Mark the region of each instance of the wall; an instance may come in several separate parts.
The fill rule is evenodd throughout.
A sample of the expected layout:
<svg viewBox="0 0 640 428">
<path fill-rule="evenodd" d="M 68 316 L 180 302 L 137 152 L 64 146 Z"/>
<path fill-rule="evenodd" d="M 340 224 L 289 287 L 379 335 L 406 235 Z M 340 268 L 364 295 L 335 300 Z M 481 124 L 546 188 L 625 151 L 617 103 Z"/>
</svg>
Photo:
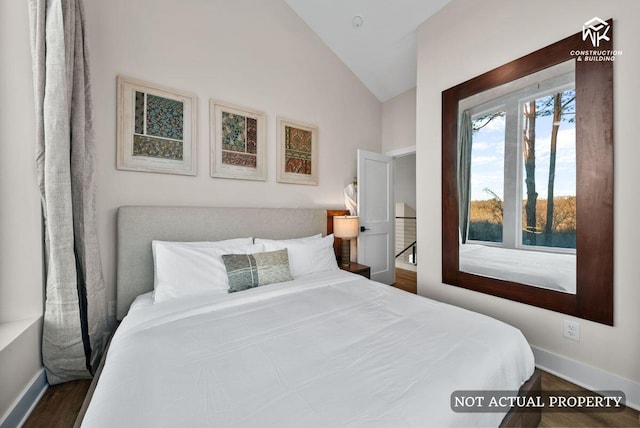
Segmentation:
<svg viewBox="0 0 640 428">
<path fill-rule="evenodd" d="M 396 203 L 400 202 L 405 203 L 415 210 L 416 206 L 416 158 L 415 154 L 411 154 L 394 158 L 394 193 Z"/>
<path fill-rule="evenodd" d="M 416 145 L 416 89 L 413 88 L 387 101 L 382 104 L 382 152 L 385 153 L 394 150 Z"/>
<path fill-rule="evenodd" d="M 115 299 L 115 224 L 117 207 L 129 204 L 157 204 L 221 206 L 317 207 L 343 208 L 343 188 L 355 176 L 357 148 L 380 152 L 380 126 L 381 104 L 282 0 L 195 0 L 186 2 L 177 0 L 114 0 L 86 2 L 95 104 L 95 130 L 98 146 L 97 172 L 99 236 L 109 301 Z M 192 177 L 122 171 L 115 170 L 116 148 L 116 78 L 120 74 L 195 93 L 198 97 L 198 176 Z M 209 178 L 209 97 L 266 112 L 268 128 L 268 180 L 264 182 Z M 275 183 L 276 115 L 319 125 L 320 165 L 319 187 Z"/>
<path fill-rule="evenodd" d="M 0 4 L 0 63 L 0 100 L 2 107 L 0 118 L 0 193 L 1 197 L 0 222 L 0 322 L 12 321 L 40 315 L 42 311 L 42 256 L 40 205 L 40 198 L 35 176 L 35 119 L 27 5 L 22 0 L 3 0 Z"/>
<path fill-rule="evenodd" d="M 0 386 L 0 421 L 18 396 L 41 369 L 40 348 L 40 338 L 43 291 L 42 247 L 40 208 L 40 201 L 35 175 L 35 135 L 33 93 L 27 3 L 23 0 L 1 0 L 0 5 L 0 277 Z"/>
<path fill-rule="evenodd" d="M 640 67 L 640 40 L 636 19 L 640 14 L 640 3 L 633 0 L 610 2 L 580 0 L 524 2 L 497 0 L 469 1 L 455 0 L 419 27 L 418 47 L 417 117 L 421 118 L 417 125 L 417 183 L 431 183 L 421 187 L 417 199 L 419 247 L 424 248 L 428 245 L 435 251 L 434 256 L 419 260 L 418 289 L 420 294 L 494 316 L 520 328 L 533 346 L 554 355 L 584 364 L 634 382 L 637 393 L 640 380 L 640 366 L 637 359 L 640 352 L 640 312 L 637 308 L 640 295 L 637 279 L 637 244 L 640 240 L 640 229 L 637 225 L 637 214 L 640 209 L 640 194 L 637 190 L 637 163 L 640 153 L 636 132 L 638 87 L 637 72 Z M 580 31 L 583 23 L 595 16 L 615 19 L 614 47 L 624 53 L 615 61 L 614 78 L 615 235 L 614 263 L 615 327 L 610 327 L 582 320 L 580 343 L 562 338 L 562 320 L 573 317 L 442 284 L 441 275 L 441 98 L 442 91 L 507 62 Z"/>
</svg>

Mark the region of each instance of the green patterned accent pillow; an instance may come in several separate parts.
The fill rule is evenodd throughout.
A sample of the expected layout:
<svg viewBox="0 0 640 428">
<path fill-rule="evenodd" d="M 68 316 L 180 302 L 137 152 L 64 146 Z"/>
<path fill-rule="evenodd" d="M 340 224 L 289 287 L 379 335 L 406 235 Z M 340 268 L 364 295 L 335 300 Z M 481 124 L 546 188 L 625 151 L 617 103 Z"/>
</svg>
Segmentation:
<svg viewBox="0 0 640 428">
<path fill-rule="evenodd" d="M 232 254 L 222 255 L 222 259 L 224 263 L 229 281 L 230 286 L 228 292 L 231 293 L 273 283 L 288 281 L 293 279 L 290 273 L 287 248 L 282 250 L 251 254 Z"/>
</svg>

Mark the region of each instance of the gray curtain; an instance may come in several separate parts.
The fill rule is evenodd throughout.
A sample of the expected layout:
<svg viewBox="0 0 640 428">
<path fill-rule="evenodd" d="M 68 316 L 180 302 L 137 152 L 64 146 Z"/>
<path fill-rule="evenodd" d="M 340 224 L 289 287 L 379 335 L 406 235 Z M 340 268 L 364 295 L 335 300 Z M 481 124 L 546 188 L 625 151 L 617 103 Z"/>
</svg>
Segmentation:
<svg viewBox="0 0 640 428">
<path fill-rule="evenodd" d="M 462 243 L 466 243 L 469 221 L 470 197 L 470 174 L 471 160 L 472 138 L 472 124 L 470 115 L 468 111 L 464 111 L 462 115 L 459 129 L 458 150 L 458 190 L 460 239 Z"/>
<path fill-rule="evenodd" d="M 97 238 L 95 211 L 95 144 L 92 126 L 92 106 L 87 49 L 85 37 L 84 7 L 81 0 L 29 0 L 32 57 L 36 115 L 36 170 L 41 193 L 45 242 L 46 291 L 42 351 L 48 380 L 51 385 L 75 379 L 90 377 L 96 362 L 103 349 L 107 325 L 104 284 Z"/>
</svg>

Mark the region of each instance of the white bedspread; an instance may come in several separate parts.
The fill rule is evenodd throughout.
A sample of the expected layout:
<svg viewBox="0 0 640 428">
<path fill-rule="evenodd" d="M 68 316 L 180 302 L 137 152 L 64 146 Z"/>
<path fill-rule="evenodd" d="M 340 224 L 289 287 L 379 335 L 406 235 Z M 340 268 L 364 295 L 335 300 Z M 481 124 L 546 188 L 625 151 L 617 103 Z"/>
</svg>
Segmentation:
<svg viewBox="0 0 640 428">
<path fill-rule="evenodd" d="M 478 275 L 531 285 L 574 294 L 576 290 L 576 255 L 511 249 L 474 244 L 464 244 L 460 246 L 459 258 L 459 267 L 461 271 Z"/>
<path fill-rule="evenodd" d="M 97 389 L 81 426 L 87 427 L 357 427 L 497 426 L 504 415 L 499 413 L 454 413 L 450 408 L 450 395 L 453 390 L 487 389 L 516 390 L 534 373 L 533 353 L 519 330 L 489 317 L 423 298 L 341 271 L 310 275 L 305 278 L 217 297 L 212 301 L 193 298 L 152 305 L 149 296 L 140 296 L 114 336 Z"/>
</svg>

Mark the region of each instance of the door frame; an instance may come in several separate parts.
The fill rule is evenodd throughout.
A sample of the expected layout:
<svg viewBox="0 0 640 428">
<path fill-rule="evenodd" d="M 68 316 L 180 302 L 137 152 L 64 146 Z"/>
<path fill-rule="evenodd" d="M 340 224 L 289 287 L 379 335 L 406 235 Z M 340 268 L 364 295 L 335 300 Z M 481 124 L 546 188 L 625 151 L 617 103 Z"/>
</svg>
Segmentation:
<svg viewBox="0 0 640 428">
<path fill-rule="evenodd" d="M 396 149 L 383 153 L 384 155 L 389 156 L 395 159 L 396 158 L 403 157 L 409 155 L 416 154 L 416 145 L 414 145 L 403 148 Z"/>
<path fill-rule="evenodd" d="M 392 150 L 380 154 L 392 158 L 395 162 L 395 159 L 407 156 L 416 154 L 416 145 L 406 147 Z M 390 201 L 391 207 L 394 213 L 395 213 L 395 196 L 393 201 Z M 393 275 L 395 279 L 395 258 L 394 260 L 393 267 L 394 270 Z M 394 218 L 393 230 L 395 230 L 395 214 Z M 360 215 L 360 207 L 358 207 L 358 212 Z M 352 246 L 352 255 L 354 249 Z M 394 181 L 394 188 L 395 186 L 395 179 Z M 357 254 L 358 249 L 355 253 Z M 417 188 L 417 181 L 416 186 Z"/>
<path fill-rule="evenodd" d="M 416 145 L 411 145 L 413 146 L 408 146 L 403 148 L 395 149 L 385 152 L 384 155 L 392 157 L 394 160 L 399 158 L 412 155 L 416 155 Z M 417 206 L 416 209 L 416 224 L 417 222 Z M 416 181 L 416 194 L 417 192 L 417 179 Z M 394 218 L 394 229 L 396 226 Z M 416 264 L 415 269 L 417 273 L 417 266 Z M 393 201 L 393 202 L 395 206 L 395 201 Z M 395 180 L 394 185 L 395 187 Z M 417 241 L 417 234 L 416 239 Z M 417 228 L 417 223 L 416 226 Z"/>
</svg>

